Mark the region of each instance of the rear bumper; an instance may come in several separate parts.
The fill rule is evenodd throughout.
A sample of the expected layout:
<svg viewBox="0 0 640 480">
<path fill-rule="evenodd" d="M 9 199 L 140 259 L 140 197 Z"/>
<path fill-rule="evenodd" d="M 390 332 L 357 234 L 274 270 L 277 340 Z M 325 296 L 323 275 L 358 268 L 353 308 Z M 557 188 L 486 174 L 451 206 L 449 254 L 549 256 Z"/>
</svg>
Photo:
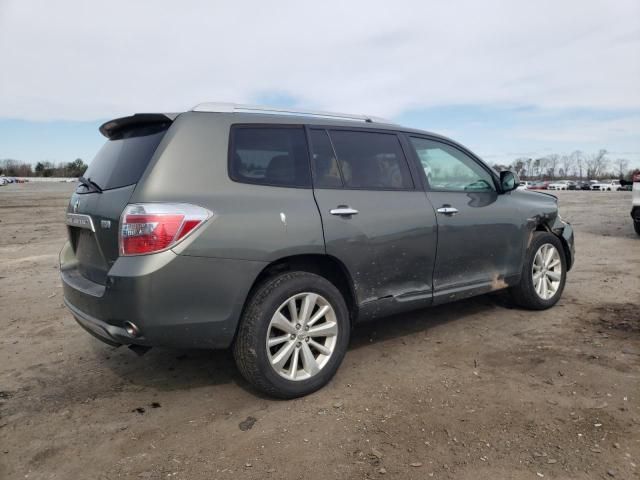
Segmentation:
<svg viewBox="0 0 640 480">
<path fill-rule="evenodd" d="M 148 342 L 142 337 L 131 337 L 124 328 L 115 326 L 86 314 L 74 306 L 65 298 L 63 303 L 69 308 L 78 324 L 82 327 L 89 333 L 103 342 L 113 346 L 119 346 L 125 344 L 148 345 Z"/>
<path fill-rule="evenodd" d="M 183 348 L 227 348 L 233 340 L 245 299 L 255 279 L 266 264 L 262 262 L 184 256 L 168 251 L 153 255 L 118 258 L 108 273 L 105 285 L 94 283 L 79 274 L 73 253 L 68 243 L 60 253 L 60 266 L 65 303 L 79 324 L 87 331 L 101 340 L 112 345 L 165 346 Z M 137 336 L 129 335 L 124 327 L 125 322 L 133 322 L 141 333 Z"/>
</svg>

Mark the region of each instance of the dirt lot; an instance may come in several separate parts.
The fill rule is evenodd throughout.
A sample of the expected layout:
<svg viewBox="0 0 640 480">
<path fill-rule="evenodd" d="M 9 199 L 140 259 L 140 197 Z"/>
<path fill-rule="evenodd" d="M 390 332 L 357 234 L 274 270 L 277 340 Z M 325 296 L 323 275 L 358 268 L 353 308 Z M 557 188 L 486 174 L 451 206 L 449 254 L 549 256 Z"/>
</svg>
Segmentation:
<svg viewBox="0 0 640 480">
<path fill-rule="evenodd" d="M 0 421 L 0 479 L 81 479 L 346 478 L 534 479 L 541 478 L 638 478 L 640 474 L 640 239 L 632 232 L 629 192 L 558 192 L 562 215 L 573 223 L 577 236 L 577 261 L 559 305 L 546 312 L 528 312 L 511 308 L 502 295 L 487 296 L 368 324 L 356 331 L 342 368 L 328 387 L 304 399 L 278 402 L 256 394 L 239 376 L 228 352 L 153 350 L 140 358 L 126 348 L 113 349 L 86 335 L 63 306 L 56 256 L 65 239 L 63 211 L 72 188 L 71 184 L 27 185 L 0 187 Z"/>
</svg>

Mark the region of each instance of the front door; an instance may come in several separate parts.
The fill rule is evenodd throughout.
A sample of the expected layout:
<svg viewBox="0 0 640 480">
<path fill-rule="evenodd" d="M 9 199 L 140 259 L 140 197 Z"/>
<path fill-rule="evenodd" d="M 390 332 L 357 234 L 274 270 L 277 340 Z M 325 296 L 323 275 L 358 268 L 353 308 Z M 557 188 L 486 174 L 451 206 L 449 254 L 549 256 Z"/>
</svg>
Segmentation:
<svg viewBox="0 0 640 480">
<path fill-rule="evenodd" d="M 432 277 L 436 247 L 436 222 L 434 212 L 422 190 L 416 187 L 398 137 L 395 133 L 311 128 L 309 132 L 314 176 L 314 193 L 322 219 L 327 253 L 337 258 L 347 267 L 354 283 L 357 303 L 362 306 L 384 299 L 394 302 L 418 299 L 430 304 L 432 292 Z"/>
<path fill-rule="evenodd" d="M 426 176 L 427 195 L 436 211 L 438 227 L 438 247 L 433 280 L 435 304 L 477 293 L 501 288 L 518 275 L 523 251 L 522 226 L 509 193 L 501 194 L 496 187 L 496 179 L 486 166 L 454 145 L 433 139 L 411 136 L 410 140 Z"/>
</svg>

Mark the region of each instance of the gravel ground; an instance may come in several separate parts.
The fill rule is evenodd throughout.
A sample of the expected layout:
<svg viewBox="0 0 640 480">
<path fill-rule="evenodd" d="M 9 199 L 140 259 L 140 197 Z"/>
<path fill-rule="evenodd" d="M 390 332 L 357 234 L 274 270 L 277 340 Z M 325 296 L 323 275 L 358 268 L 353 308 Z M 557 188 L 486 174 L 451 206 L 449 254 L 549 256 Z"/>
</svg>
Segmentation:
<svg viewBox="0 0 640 480">
<path fill-rule="evenodd" d="M 632 231 L 629 192 L 558 192 L 562 216 L 573 223 L 577 238 L 577 263 L 569 275 L 564 296 L 555 308 L 540 313 L 512 309 L 503 295 L 490 295 L 387 319 L 358 328 L 339 373 L 326 388 L 308 397 L 292 401 L 275 401 L 253 392 L 236 371 L 229 352 L 181 351 L 155 348 L 141 358 L 125 348 L 115 349 L 100 343 L 79 328 L 63 305 L 56 257 L 66 237 L 62 216 L 72 184 L 28 184 L 0 187 L 0 414 L 0 479 L 108 479 L 115 478 L 184 479 L 267 478 L 316 479 L 377 478 L 438 479 L 639 478 L 640 466 L 640 240 Z"/>
</svg>

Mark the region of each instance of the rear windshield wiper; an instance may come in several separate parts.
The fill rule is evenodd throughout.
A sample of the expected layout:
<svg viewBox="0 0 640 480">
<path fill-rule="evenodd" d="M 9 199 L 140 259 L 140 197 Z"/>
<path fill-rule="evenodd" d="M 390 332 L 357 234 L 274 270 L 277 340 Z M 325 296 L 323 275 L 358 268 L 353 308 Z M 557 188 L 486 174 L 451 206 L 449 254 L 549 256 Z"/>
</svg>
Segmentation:
<svg viewBox="0 0 640 480">
<path fill-rule="evenodd" d="M 104 192 L 103 191 L 103 189 L 95 182 L 88 178 L 82 176 L 78 178 L 79 182 L 88 189 L 100 193 Z"/>
</svg>

